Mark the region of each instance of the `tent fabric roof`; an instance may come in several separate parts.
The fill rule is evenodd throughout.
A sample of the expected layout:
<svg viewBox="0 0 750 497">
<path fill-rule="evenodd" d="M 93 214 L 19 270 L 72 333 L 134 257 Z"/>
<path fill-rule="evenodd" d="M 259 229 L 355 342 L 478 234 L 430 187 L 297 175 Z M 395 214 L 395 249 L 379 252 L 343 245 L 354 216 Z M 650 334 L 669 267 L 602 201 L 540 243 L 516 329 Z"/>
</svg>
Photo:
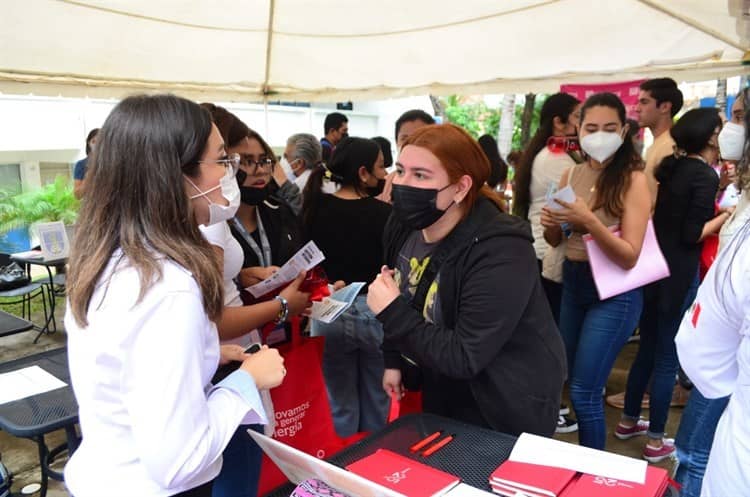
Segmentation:
<svg viewBox="0 0 750 497">
<path fill-rule="evenodd" d="M 369 99 L 420 94 L 536 92 L 555 91 L 561 83 L 615 81 L 668 75 L 680 81 L 703 80 L 749 72 L 741 63 L 750 48 L 749 0 L 467 0 L 460 2 L 441 0 L 131 0 L 23 0 L 6 5 L 0 18 L 0 92 L 71 96 L 116 97 L 139 91 L 170 91 L 194 98 L 220 100 L 336 100 Z"/>
</svg>

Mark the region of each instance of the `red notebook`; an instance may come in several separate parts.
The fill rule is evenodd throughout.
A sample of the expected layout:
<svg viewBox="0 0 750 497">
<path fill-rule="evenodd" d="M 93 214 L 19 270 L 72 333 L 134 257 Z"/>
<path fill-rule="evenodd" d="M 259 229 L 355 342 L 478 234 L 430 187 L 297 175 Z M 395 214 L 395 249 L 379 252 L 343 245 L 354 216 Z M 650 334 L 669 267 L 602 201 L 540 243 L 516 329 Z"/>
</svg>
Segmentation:
<svg viewBox="0 0 750 497">
<path fill-rule="evenodd" d="M 530 490 L 522 490 L 517 487 L 512 486 L 499 483 L 492 482 L 490 485 L 493 492 L 504 497 L 517 497 L 521 491 L 523 496 L 524 497 L 547 497 L 547 495 L 534 492 Z"/>
<path fill-rule="evenodd" d="M 569 469 L 539 465 L 506 460 L 490 476 L 490 485 L 497 484 L 502 486 L 515 488 L 523 492 L 533 493 L 535 495 L 551 497 L 558 497 L 560 493 L 576 475 L 576 471 Z"/>
<path fill-rule="evenodd" d="M 348 470 L 381 485 L 391 489 L 407 497 L 432 497 L 442 495 L 460 482 L 459 478 L 416 461 L 385 449 L 379 449 L 374 453 L 347 466 Z"/>
<path fill-rule="evenodd" d="M 649 465 L 646 472 L 646 479 L 644 484 L 585 474 L 582 475 L 569 491 L 566 490 L 565 497 L 588 497 L 592 496 L 613 497 L 662 497 L 669 483 L 667 471 L 661 468 Z"/>
</svg>

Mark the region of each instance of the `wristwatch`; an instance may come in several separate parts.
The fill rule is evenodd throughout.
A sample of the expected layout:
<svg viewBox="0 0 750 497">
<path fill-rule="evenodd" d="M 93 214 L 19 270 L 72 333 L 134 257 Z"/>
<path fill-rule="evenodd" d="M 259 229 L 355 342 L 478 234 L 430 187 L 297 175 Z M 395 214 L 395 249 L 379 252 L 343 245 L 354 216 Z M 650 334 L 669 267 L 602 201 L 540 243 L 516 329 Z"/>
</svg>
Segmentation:
<svg viewBox="0 0 750 497">
<path fill-rule="evenodd" d="M 281 295 L 277 295 L 274 299 L 279 301 L 281 305 L 280 309 L 275 322 L 279 324 L 285 322 L 287 318 L 289 313 L 288 304 L 287 300 Z"/>
</svg>

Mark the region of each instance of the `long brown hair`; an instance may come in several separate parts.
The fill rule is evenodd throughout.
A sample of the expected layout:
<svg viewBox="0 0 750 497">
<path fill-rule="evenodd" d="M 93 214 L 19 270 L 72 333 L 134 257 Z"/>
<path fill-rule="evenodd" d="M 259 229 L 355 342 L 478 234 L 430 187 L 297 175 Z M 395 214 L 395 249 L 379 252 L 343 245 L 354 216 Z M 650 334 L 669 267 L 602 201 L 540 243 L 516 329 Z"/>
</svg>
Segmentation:
<svg viewBox="0 0 750 497">
<path fill-rule="evenodd" d="M 630 187 L 632 171 L 644 170 L 644 164 L 636 152 L 632 140 L 627 136 L 621 145 L 615 153 L 611 161 L 603 170 L 597 179 L 595 199 L 593 207 L 594 210 L 601 208 L 610 215 L 617 218 L 621 217 L 624 211 L 623 198 Z M 615 110 L 622 126 L 625 126 L 627 120 L 625 106 L 617 96 L 607 91 L 590 96 L 585 102 L 581 109 L 581 117 L 580 121 L 582 130 L 587 111 L 595 106 L 607 107 Z"/>
<path fill-rule="evenodd" d="M 80 327 L 88 326 L 87 315 L 93 293 L 114 253 L 119 249 L 124 260 L 139 273 L 140 285 L 137 301 L 141 301 L 151 287 L 163 277 L 160 259 L 166 257 L 191 272 L 201 290 L 204 309 L 212 321 L 218 317 L 223 307 L 223 271 L 211 247 L 199 231 L 184 184 L 184 175 L 195 176 L 198 170 L 198 162 L 206 145 L 212 126 L 209 114 L 193 102 L 171 95 L 140 95 L 126 98 L 113 109 L 98 135 L 97 148 L 87 174 L 86 196 L 83 201 L 71 254 L 67 288 L 72 314 Z"/>
<path fill-rule="evenodd" d="M 456 182 L 464 175 L 469 175 L 472 179 L 472 186 L 462 203 L 465 207 L 464 215 L 470 211 L 478 197 L 482 196 L 487 198 L 502 210 L 503 206 L 502 199 L 489 187 L 485 184 L 491 173 L 490 163 L 479 144 L 463 129 L 453 124 L 435 124 L 420 128 L 407 138 L 403 146 L 412 145 L 427 149 L 438 158 L 445 169 L 451 182 Z"/>
<path fill-rule="evenodd" d="M 563 123 L 567 123 L 571 115 L 580 101 L 571 95 L 564 93 L 557 93 L 547 98 L 542 106 L 540 113 L 540 124 L 536 132 L 523 152 L 515 169 L 513 214 L 527 219 L 531 200 L 530 185 L 531 185 L 533 161 L 546 145 L 548 140 L 554 133 L 554 118 L 558 116 Z"/>
</svg>

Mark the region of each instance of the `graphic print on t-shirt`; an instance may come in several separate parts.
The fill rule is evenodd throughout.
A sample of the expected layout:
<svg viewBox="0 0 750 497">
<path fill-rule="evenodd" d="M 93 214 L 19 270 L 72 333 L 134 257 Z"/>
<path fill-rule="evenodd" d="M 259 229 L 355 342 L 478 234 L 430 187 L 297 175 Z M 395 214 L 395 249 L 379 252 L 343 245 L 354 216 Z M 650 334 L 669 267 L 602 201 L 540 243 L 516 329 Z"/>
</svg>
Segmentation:
<svg viewBox="0 0 750 497">
<path fill-rule="evenodd" d="M 412 234 L 404 244 L 398 256 L 396 264 L 394 278 L 400 289 L 402 295 L 411 301 L 418 287 L 425 270 L 429 264 L 431 255 L 437 244 L 425 242 L 421 232 L 417 231 Z M 422 312 L 423 316 L 427 322 L 434 323 L 434 318 L 439 311 L 439 300 L 437 296 L 439 273 L 429 287 Z"/>
</svg>

